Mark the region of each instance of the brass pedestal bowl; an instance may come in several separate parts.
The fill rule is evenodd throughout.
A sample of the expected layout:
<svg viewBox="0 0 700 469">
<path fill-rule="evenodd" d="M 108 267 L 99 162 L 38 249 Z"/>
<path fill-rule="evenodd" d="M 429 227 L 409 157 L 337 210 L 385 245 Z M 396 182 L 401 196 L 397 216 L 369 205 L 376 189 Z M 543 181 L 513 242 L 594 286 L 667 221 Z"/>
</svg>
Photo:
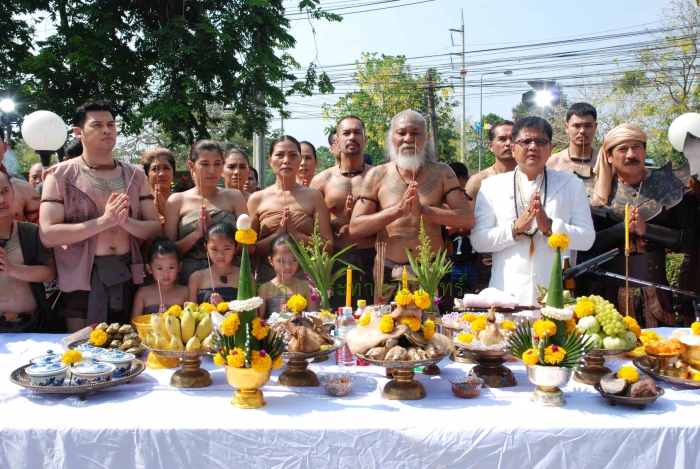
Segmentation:
<svg viewBox="0 0 700 469">
<path fill-rule="evenodd" d="M 208 350 L 177 351 L 171 350 L 148 349 L 161 356 L 171 358 L 179 358 L 181 369 L 173 373 L 170 382 L 170 387 L 181 388 L 200 388 L 209 386 L 213 383 L 208 371 L 201 368 L 201 361 L 200 357 L 208 354 Z"/>
<path fill-rule="evenodd" d="M 612 372 L 608 367 L 604 366 L 605 356 L 612 356 L 625 354 L 635 349 L 633 348 L 623 348 L 619 349 L 595 349 L 588 353 L 583 357 L 584 365 L 578 368 L 574 373 L 573 380 L 583 384 L 593 385 L 598 384 L 603 376 Z"/>
<path fill-rule="evenodd" d="M 473 356 L 477 366 L 473 367 L 468 375 L 472 376 L 476 376 L 484 380 L 483 387 L 496 388 L 512 387 L 518 385 L 511 370 L 503 365 L 506 361 L 507 350 L 484 350 L 469 348 L 459 344 L 455 344 L 457 348 L 461 349 L 469 353 Z"/>
<path fill-rule="evenodd" d="M 259 388 L 263 386 L 269 381 L 272 369 L 268 369 L 265 373 L 260 373 L 251 368 L 235 368 L 224 365 L 225 370 L 228 383 L 232 386 L 238 388 L 235 392 L 231 403 L 234 407 L 242 409 L 255 409 L 260 408 L 266 405 L 263 393 Z"/>
<path fill-rule="evenodd" d="M 439 357 L 417 361 L 398 361 L 376 360 L 370 359 L 362 355 L 357 355 L 364 360 L 373 365 L 385 368 L 392 368 L 394 379 L 386 384 L 382 390 L 382 394 L 385 398 L 393 400 L 416 400 L 424 398 L 426 395 L 425 387 L 419 382 L 414 379 L 415 374 L 413 367 L 425 367 L 431 365 L 435 365 L 450 354 L 449 350 L 447 353 Z"/>
<path fill-rule="evenodd" d="M 164 369 L 175 368 L 181 365 L 178 358 L 160 356 L 154 352 L 149 354 L 146 365 L 149 369 Z M 151 313 L 134 318 L 131 322 L 145 346 L 148 332 L 152 332 L 152 327 L 150 323 L 151 317 Z"/>
<path fill-rule="evenodd" d="M 294 387 L 318 387 L 320 383 L 316 374 L 307 368 L 309 364 L 307 360 L 327 356 L 339 349 L 345 344 L 343 339 L 334 338 L 335 343 L 326 350 L 308 353 L 303 353 L 287 352 L 283 353 L 283 358 L 287 359 L 286 369 L 280 375 L 277 382 L 277 386 Z"/>
</svg>

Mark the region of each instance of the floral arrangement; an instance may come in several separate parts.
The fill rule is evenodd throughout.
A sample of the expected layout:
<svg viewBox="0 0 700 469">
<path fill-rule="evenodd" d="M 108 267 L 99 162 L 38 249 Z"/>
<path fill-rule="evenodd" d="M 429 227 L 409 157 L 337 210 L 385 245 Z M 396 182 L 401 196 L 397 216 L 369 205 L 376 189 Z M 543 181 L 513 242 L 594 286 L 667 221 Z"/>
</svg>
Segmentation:
<svg viewBox="0 0 700 469">
<path fill-rule="evenodd" d="M 285 348 L 284 340 L 269 326 L 265 320 L 258 317 L 257 309 L 262 303 L 262 299 L 254 295 L 254 287 L 247 245 L 255 242 L 255 238 L 250 235 L 250 218 L 246 215 L 241 215 L 237 221 L 238 230 L 235 238 L 243 245 L 238 290 L 238 299 L 227 303 L 228 308 L 232 313 L 226 317 L 221 325 L 221 330 L 215 332 L 213 341 L 214 361 L 218 366 L 228 366 L 234 368 L 250 368 L 259 373 L 267 373 L 273 366 L 279 369 L 282 365 L 282 354 Z"/>
<path fill-rule="evenodd" d="M 291 296 L 287 302 L 287 306 L 292 312 L 296 314 L 300 314 L 304 309 L 307 305 L 307 301 L 301 294 L 296 294 Z"/>
<path fill-rule="evenodd" d="M 309 280 L 314 296 L 319 295 L 321 309 L 326 310 L 330 309 L 329 295 L 335 282 L 346 274 L 348 266 L 357 271 L 363 271 L 339 257 L 355 246 L 355 244 L 348 246 L 331 256 L 327 253 L 327 249 L 330 242 L 323 242 L 319 232 L 317 216 L 314 223 L 314 229 L 308 243 L 300 242 L 290 235 L 292 242 L 288 242 L 289 246 Z M 346 265 L 334 271 L 336 262 Z"/>
<path fill-rule="evenodd" d="M 446 250 L 439 249 L 434 259 L 432 258 L 430 240 L 425 231 L 423 219 L 421 216 L 420 220 L 419 239 L 420 243 L 417 248 L 419 255 L 417 259 L 413 256 L 410 250 L 406 249 L 409 262 L 418 282 L 428 299 L 432 298 L 433 302 L 429 304 L 424 308 L 416 303 L 417 306 L 432 312 L 441 301 L 438 295 L 438 287 L 440 282 L 445 275 L 451 271 L 452 263 L 448 258 Z M 423 297 L 421 297 L 421 304 L 425 304 Z"/>
</svg>

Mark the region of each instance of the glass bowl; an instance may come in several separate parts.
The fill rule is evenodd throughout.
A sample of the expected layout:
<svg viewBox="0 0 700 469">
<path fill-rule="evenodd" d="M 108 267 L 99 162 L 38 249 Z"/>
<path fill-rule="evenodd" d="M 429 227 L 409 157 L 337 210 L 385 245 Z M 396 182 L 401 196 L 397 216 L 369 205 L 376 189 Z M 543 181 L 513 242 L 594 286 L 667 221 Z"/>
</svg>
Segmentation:
<svg viewBox="0 0 700 469">
<path fill-rule="evenodd" d="M 451 384 L 453 393 L 460 398 L 473 398 L 479 395 L 484 382 L 481 378 L 474 376 L 463 376 L 456 378 L 450 378 L 449 381 Z"/>
<path fill-rule="evenodd" d="M 347 395 L 350 391 L 355 381 L 355 377 L 352 375 L 337 373 L 331 373 L 329 374 L 324 374 L 319 376 L 319 380 L 328 395 L 335 397 L 341 397 Z"/>
</svg>

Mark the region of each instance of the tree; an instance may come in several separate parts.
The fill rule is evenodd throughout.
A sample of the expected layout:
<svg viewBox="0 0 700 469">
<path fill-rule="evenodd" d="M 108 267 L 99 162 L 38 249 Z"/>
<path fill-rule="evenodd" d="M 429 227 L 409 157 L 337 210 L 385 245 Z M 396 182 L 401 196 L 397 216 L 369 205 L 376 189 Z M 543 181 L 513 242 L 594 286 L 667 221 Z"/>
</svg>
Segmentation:
<svg viewBox="0 0 700 469">
<path fill-rule="evenodd" d="M 222 135 L 227 139 L 237 134 L 249 137 L 255 132 L 264 132 L 273 111 L 282 109 L 286 96 L 296 93 L 309 95 L 316 86 L 322 92 L 332 91 L 332 86 L 325 72 L 319 75 L 312 63 L 301 80 L 289 71 L 301 68 L 287 52 L 296 42 L 289 32 L 290 24 L 281 0 L 193 0 L 183 1 L 157 0 L 146 2 L 139 0 L 4 0 L 0 12 L 7 13 L 0 28 L 0 53 L 6 54 L 0 76 L 0 88 L 21 85 L 28 111 L 39 108 L 51 109 L 68 121 L 78 104 L 90 99 L 111 99 L 120 118 L 125 133 L 136 134 L 150 121 L 168 135 L 174 144 L 190 144 L 196 139 L 210 137 L 210 127 L 220 125 L 221 119 L 209 111 L 212 104 L 231 109 L 230 119 Z M 34 14 L 40 22 L 46 14 L 56 25 L 55 32 L 40 42 L 30 38 L 31 27 L 23 17 Z M 338 21 L 341 17 L 319 10 L 319 0 L 300 0 L 298 7 L 314 17 Z M 285 93 L 278 86 L 282 78 L 286 81 Z"/>
<path fill-rule="evenodd" d="M 393 56 L 363 53 L 361 59 L 355 62 L 357 71 L 352 75 L 359 89 L 341 97 L 335 105 L 324 105 L 324 116 L 335 122 L 347 115 L 355 115 L 364 120 L 368 142 L 365 151 L 371 154 L 375 165 L 383 163 L 386 144 L 386 139 L 391 117 L 405 109 L 413 109 L 425 116 L 429 114 L 424 76 L 413 73 L 404 56 Z M 437 74 L 433 72 L 435 78 L 439 157 L 440 161 L 453 161 L 458 150 L 455 146 L 456 136 L 454 127 L 453 108 L 459 104 L 451 98 L 451 86 Z M 335 127 L 332 125 L 326 130 L 330 131 Z"/>
</svg>

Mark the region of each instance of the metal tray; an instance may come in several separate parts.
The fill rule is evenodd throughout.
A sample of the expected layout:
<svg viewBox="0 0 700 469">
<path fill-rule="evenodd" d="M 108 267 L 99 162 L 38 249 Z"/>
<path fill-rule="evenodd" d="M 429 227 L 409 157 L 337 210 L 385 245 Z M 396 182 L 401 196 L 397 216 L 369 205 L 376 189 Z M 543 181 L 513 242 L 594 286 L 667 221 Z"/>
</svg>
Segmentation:
<svg viewBox="0 0 700 469">
<path fill-rule="evenodd" d="M 700 388 L 700 381 L 690 379 L 676 378 L 659 374 L 653 371 L 653 367 L 649 366 L 646 354 L 633 359 L 633 364 L 639 369 L 654 379 L 667 382 L 696 388 Z"/>
<path fill-rule="evenodd" d="M 164 357 L 186 359 L 193 359 L 208 355 L 209 351 L 208 349 L 205 349 L 186 351 L 162 350 L 158 349 L 153 349 L 144 344 L 147 350 L 149 350 L 159 355 Z"/>
<path fill-rule="evenodd" d="M 637 347 L 633 347 L 629 348 L 609 349 L 594 349 L 589 352 L 588 355 L 594 355 L 611 356 L 625 354 L 632 351 Z"/>
<path fill-rule="evenodd" d="M 356 355 L 363 360 L 373 365 L 388 368 L 410 368 L 426 366 L 436 364 L 452 353 L 449 349 L 448 352 L 442 356 L 418 361 L 403 361 L 381 360 L 370 359 L 361 354 Z"/>
<path fill-rule="evenodd" d="M 137 376 L 145 370 L 145 366 L 140 360 L 134 359 L 131 364 L 126 376 L 119 378 L 113 379 L 107 382 L 82 385 L 46 386 L 40 386 L 31 384 L 30 379 L 25 370 L 32 364 L 27 364 L 14 370 L 10 376 L 10 381 L 31 391 L 42 393 L 65 394 L 78 394 L 81 400 L 85 400 L 88 393 L 130 382 L 133 378 Z"/>
<path fill-rule="evenodd" d="M 288 359 L 303 359 L 305 360 L 327 355 L 334 352 L 343 346 L 345 343 L 344 339 L 334 338 L 334 345 L 329 347 L 328 349 L 324 351 L 320 350 L 316 352 L 305 353 L 289 352 L 283 352 L 283 358 Z"/>
<path fill-rule="evenodd" d="M 68 345 L 68 350 L 72 350 L 76 348 L 81 345 L 89 342 L 89 338 L 85 339 L 82 339 L 72 342 Z M 142 350 L 142 352 L 132 354 L 137 357 L 141 357 L 142 356 L 144 352 Z M 108 351 L 108 349 L 104 347 L 97 347 L 96 345 L 96 348 L 102 348 L 106 351 Z M 145 344 L 142 346 L 147 347 Z M 117 350 L 119 349 L 114 349 Z"/>
<path fill-rule="evenodd" d="M 634 398 L 623 396 L 621 396 L 605 393 L 602 389 L 599 383 L 594 385 L 595 389 L 599 392 L 602 397 L 609 401 L 611 406 L 615 406 L 617 404 L 638 406 L 639 409 L 644 409 L 646 405 L 650 404 L 657 400 L 657 399 L 665 394 L 664 390 L 656 385 L 656 396 L 643 398 Z"/>
</svg>

